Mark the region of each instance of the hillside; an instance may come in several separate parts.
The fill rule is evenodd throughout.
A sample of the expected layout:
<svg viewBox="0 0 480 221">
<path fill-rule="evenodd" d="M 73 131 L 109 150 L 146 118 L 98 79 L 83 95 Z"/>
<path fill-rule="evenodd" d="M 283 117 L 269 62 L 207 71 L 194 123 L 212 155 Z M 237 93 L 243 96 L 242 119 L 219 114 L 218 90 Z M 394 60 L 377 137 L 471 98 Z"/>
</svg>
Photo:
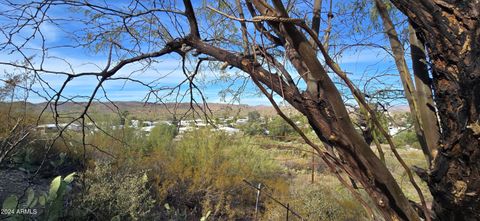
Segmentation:
<svg viewBox="0 0 480 221">
<path fill-rule="evenodd" d="M 131 101 L 125 102 L 120 102 L 113 102 L 115 103 L 94 102 L 91 104 L 89 112 L 93 114 L 99 114 L 103 115 L 116 114 L 127 112 L 131 115 L 141 119 L 166 119 L 171 118 L 174 114 L 178 117 L 182 116 L 186 113 L 191 116 L 193 112 L 190 103 L 148 103 Z M 257 111 L 263 116 L 272 116 L 276 114 L 275 110 L 272 106 L 262 105 L 254 105 L 256 106 L 245 105 L 213 103 L 209 103 L 208 108 L 211 112 L 211 116 L 220 117 L 238 116 L 239 117 L 245 116 L 252 111 Z M 26 103 L 20 102 L 8 103 L 0 103 L 0 108 L 9 108 L 11 105 L 13 110 L 24 110 L 26 105 L 27 112 L 34 114 L 40 113 L 48 105 L 45 111 L 50 114 L 54 109 L 52 104 L 42 103 Z M 86 102 L 66 102 L 58 105 L 57 110 L 62 114 L 70 114 L 81 113 L 87 104 Z M 195 116 L 202 114 L 202 110 L 208 110 L 204 107 L 194 106 L 195 112 Z M 285 111 L 290 112 L 294 110 L 286 106 Z"/>
</svg>

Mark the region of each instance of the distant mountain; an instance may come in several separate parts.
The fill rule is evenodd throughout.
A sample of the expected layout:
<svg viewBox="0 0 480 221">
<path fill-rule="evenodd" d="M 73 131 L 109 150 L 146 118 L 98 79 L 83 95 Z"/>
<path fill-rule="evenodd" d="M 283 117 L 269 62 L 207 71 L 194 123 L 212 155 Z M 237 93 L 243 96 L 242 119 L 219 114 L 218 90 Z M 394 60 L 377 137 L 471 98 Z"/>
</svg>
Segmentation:
<svg viewBox="0 0 480 221">
<path fill-rule="evenodd" d="M 200 108 L 193 103 L 194 109 L 192 110 L 190 103 L 149 103 L 130 101 L 121 101 L 113 103 L 103 102 L 92 102 L 89 109 L 89 113 L 93 116 L 103 116 L 123 114 L 127 114 L 139 119 L 158 120 L 172 119 L 174 115 L 179 118 L 185 115 L 189 118 L 193 117 L 200 118 L 204 116 L 203 111 L 206 111 L 210 117 L 243 117 L 247 116 L 248 112 L 257 111 L 263 116 L 274 116 L 277 114 L 275 110 L 272 106 L 264 105 L 254 105 L 254 106 L 239 104 L 208 103 L 208 109 L 200 103 Z M 41 103 L 17 102 L 10 103 L 0 102 L 0 107 L 4 110 L 10 109 L 18 112 L 26 110 L 30 113 L 37 114 L 46 109 L 44 116 L 50 116 L 54 109 L 52 102 L 45 108 L 46 102 Z M 59 113 L 73 117 L 77 114 L 82 113 L 87 103 L 85 102 L 62 102 L 56 108 Z M 395 113 L 409 112 L 409 105 L 399 105 L 388 108 L 390 112 Z M 294 115 L 298 112 L 293 108 L 289 106 L 281 106 L 282 110 L 287 114 Z M 196 114 L 193 116 L 193 111 Z"/>
<path fill-rule="evenodd" d="M 393 106 L 388 109 L 391 112 L 397 113 L 406 112 L 410 112 L 410 109 L 408 105 L 406 104 L 404 105 L 399 105 Z"/>
<path fill-rule="evenodd" d="M 113 103 L 103 102 L 92 102 L 89 109 L 89 113 L 93 115 L 102 115 L 119 114 L 128 112 L 128 115 L 141 119 L 171 119 L 175 113 L 177 119 L 186 113 L 190 116 L 194 111 L 196 116 L 200 118 L 204 111 L 213 113 L 213 117 L 223 117 L 236 116 L 241 117 L 245 116 L 252 111 L 257 111 L 264 116 L 272 116 L 276 114 L 275 110 L 272 106 L 262 105 L 255 105 L 257 106 L 214 103 L 208 103 L 208 108 L 202 104 L 197 105 L 193 104 L 194 108 L 193 110 L 190 103 L 149 103 L 130 101 L 121 101 Z M 23 110 L 26 106 L 28 111 L 35 114 L 39 113 L 44 109 L 51 113 L 54 109 L 54 105 L 45 102 L 41 103 L 18 102 L 10 103 L 1 102 L 0 107 L 5 108 L 12 106 L 12 109 L 19 110 Z M 80 114 L 85 108 L 88 102 L 64 102 L 59 104 L 56 108 L 61 114 L 68 114 L 74 116 L 75 113 Z M 293 111 L 293 109 L 286 106 L 285 111 Z"/>
</svg>

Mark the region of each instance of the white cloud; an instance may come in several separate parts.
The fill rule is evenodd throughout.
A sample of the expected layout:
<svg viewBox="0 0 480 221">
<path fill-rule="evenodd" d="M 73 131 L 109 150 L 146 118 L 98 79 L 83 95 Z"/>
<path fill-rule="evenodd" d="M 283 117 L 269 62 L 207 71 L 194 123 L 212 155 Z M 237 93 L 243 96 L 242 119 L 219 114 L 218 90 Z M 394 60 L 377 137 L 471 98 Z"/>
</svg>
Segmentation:
<svg viewBox="0 0 480 221">
<path fill-rule="evenodd" d="M 55 42 L 61 38 L 63 34 L 63 32 L 55 25 L 47 21 L 45 22 L 43 22 L 40 26 L 40 30 L 42 33 L 46 41 L 50 43 Z"/>
<path fill-rule="evenodd" d="M 337 62 L 341 65 L 349 64 L 368 63 L 377 63 L 382 60 L 391 59 L 390 55 L 384 50 L 383 49 L 373 48 L 367 48 L 369 49 L 364 49 L 355 51 L 353 50 L 349 50 L 342 54 L 342 55 L 338 60 Z"/>
</svg>

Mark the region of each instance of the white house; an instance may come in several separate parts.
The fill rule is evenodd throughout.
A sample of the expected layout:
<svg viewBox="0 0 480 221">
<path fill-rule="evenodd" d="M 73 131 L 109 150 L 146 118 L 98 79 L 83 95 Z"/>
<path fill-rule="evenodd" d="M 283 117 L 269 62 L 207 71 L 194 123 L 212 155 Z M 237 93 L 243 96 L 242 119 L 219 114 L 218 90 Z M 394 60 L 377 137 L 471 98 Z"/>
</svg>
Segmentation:
<svg viewBox="0 0 480 221">
<path fill-rule="evenodd" d="M 237 119 L 236 124 L 239 125 L 243 125 L 247 123 L 248 122 L 248 118 L 239 118 L 241 119 Z"/>
</svg>

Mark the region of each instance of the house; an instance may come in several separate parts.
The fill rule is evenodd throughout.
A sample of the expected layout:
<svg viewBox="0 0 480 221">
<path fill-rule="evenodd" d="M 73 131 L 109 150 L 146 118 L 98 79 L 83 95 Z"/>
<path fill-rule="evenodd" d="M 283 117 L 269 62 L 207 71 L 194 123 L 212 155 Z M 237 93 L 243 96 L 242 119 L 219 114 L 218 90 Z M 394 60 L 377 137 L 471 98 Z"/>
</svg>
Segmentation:
<svg viewBox="0 0 480 221">
<path fill-rule="evenodd" d="M 151 125 L 153 126 L 145 126 L 141 128 L 141 131 L 149 133 L 152 131 L 155 126 Z"/>
<path fill-rule="evenodd" d="M 389 126 L 388 128 L 389 130 L 389 134 L 392 136 L 394 136 L 403 131 L 407 129 L 406 127 L 396 126 Z"/>
<path fill-rule="evenodd" d="M 219 127 L 217 128 L 219 129 L 212 129 L 212 131 L 221 131 L 225 132 L 230 135 L 232 135 L 240 132 L 240 130 L 236 128 L 225 126 L 221 126 Z"/>
<path fill-rule="evenodd" d="M 238 125 L 243 125 L 247 123 L 248 122 L 248 118 L 241 118 L 239 119 L 236 120 L 238 121 L 234 122 Z"/>
<path fill-rule="evenodd" d="M 56 124 L 41 124 L 43 125 L 38 125 L 36 128 L 37 131 L 41 133 L 54 133 L 60 131 L 61 127 L 60 129 Z"/>
<path fill-rule="evenodd" d="M 65 130 L 69 130 L 77 132 L 82 131 L 82 126 L 76 123 L 72 123 L 68 124 L 67 123 L 63 123 L 61 124 L 46 124 L 38 125 L 36 128 L 36 130 L 42 133 L 55 133 L 65 128 Z"/>
<path fill-rule="evenodd" d="M 186 127 L 181 127 L 177 130 L 179 130 L 179 134 L 182 134 L 188 131 L 194 130 L 193 129 L 193 127 L 188 126 Z"/>
<path fill-rule="evenodd" d="M 140 121 L 138 120 L 131 120 L 131 122 L 130 127 L 137 128 L 139 127 Z"/>
<path fill-rule="evenodd" d="M 65 126 L 67 130 L 69 130 L 73 131 L 78 132 L 82 131 L 82 126 L 76 123 L 72 123 L 70 124 L 60 124 L 58 125 L 62 128 L 65 128 Z"/>
<path fill-rule="evenodd" d="M 142 123 L 142 127 L 150 127 L 154 125 L 154 122 L 150 121 L 143 121 Z"/>
</svg>

